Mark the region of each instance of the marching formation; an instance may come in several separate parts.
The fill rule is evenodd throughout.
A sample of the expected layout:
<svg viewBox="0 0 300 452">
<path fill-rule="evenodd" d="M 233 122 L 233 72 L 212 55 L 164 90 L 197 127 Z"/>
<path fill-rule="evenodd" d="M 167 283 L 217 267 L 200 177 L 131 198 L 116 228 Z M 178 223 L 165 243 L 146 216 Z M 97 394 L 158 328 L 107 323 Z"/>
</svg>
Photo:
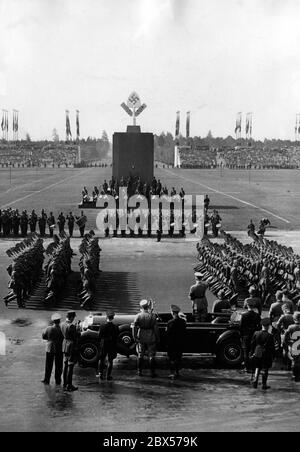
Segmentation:
<svg viewBox="0 0 300 452">
<path fill-rule="evenodd" d="M 57 303 L 61 298 L 63 289 L 68 277 L 71 272 L 71 264 L 74 253 L 70 245 L 70 238 L 65 236 L 59 237 L 55 235 L 54 242 L 49 245 L 45 253 L 50 256 L 50 257 L 45 267 L 46 281 L 46 294 L 45 303 Z"/>
<path fill-rule="evenodd" d="M 4 299 L 6 307 L 12 300 L 17 300 L 18 307 L 21 308 L 25 307 L 26 301 L 33 291 L 36 284 L 39 280 L 42 274 L 43 270 L 44 255 L 43 240 L 34 235 L 30 238 L 24 240 L 6 252 L 8 256 L 13 258 L 13 263 L 9 265 L 7 270 L 10 277 L 9 287 L 11 291 Z"/>
<path fill-rule="evenodd" d="M 100 271 L 100 255 L 101 249 L 99 245 L 99 239 L 95 235 L 93 231 L 91 231 L 87 234 L 86 234 L 79 248 L 79 251 L 81 254 L 79 265 L 80 269 L 81 281 L 79 295 L 81 302 L 81 307 L 84 308 L 92 305 L 95 300 L 96 288 L 96 278 Z"/>
</svg>

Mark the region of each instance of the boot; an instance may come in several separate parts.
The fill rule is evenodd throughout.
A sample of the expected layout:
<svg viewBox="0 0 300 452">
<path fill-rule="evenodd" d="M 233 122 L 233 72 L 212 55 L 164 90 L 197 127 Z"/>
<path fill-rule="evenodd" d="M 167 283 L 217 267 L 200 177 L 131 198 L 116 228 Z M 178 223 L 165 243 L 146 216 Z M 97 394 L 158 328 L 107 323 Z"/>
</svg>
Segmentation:
<svg viewBox="0 0 300 452">
<path fill-rule="evenodd" d="M 137 361 L 138 367 L 138 376 L 143 376 L 142 372 L 143 368 L 143 358 L 138 358 L 138 363 Z"/>
<path fill-rule="evenodd" d="M 260 373 L 259 369 L 256 369 L 253 383 L 252 384 L 253 388 L 256 389 L 258 388 L 258 385 Z"/>
<path fill-rule="evenodd" d="M 150 365 L 151 377 L 153 378 L 157 377 L 157 374 L 155 372 L 155 358 L 150 358 Z"/>
<path fill-rule="evenodd" d="M 65 361 L 64 365 L 63 374 L 63 387 L 66 388 L 67 386 L 68 370 L 68 365 Z"/>
<path fill-rule="evenodd" d="M 270 389 L 270 386 L 267 386 L 268 374 L 264 374 L 262 378 L 262 388 L 263 390 L 267 390 Z"/>
</svg>

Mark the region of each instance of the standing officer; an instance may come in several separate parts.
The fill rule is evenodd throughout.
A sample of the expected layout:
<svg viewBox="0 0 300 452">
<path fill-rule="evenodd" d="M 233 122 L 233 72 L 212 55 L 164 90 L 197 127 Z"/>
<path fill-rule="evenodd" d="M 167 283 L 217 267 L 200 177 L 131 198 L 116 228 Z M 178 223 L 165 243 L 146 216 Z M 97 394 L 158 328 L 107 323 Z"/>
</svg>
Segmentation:
<svg viewBox="0 0 300 452">
<path fill-rule="evenodd" d="M 52 325 L 47 327 L 42 336 L 43 339 L 47 341 L 46 348 L 46 353 L 45 376 L 43 381 L 41 382 L 49 386 L 53 367 L 54 360 L 55 362 L 55 377 L 56 385 L 60 385 L 61 381 L 63 366 L 63 361 L 62 344 L 64 338 L 60 327 L 61 315 L 56 313 L 51 316 Z"/>
<path fill-rule="evenodd" d="M 292 362 L 292 370 L 295 382 L 300 382 L 300 312 L 294 312 L 294 320 L 295 324 L 289 326 L 285 334 L 283 342 L 284 346 L 286 345 L 289 349 L 289 355 Z"/>
<path fill-rule="evenodd" d="M 99 332 L 100 350 L 99 373 L 98 375 L 101 380 L 104 380 L 104 373 L 106 366 L 106 358 L 108 362 L 106 380 L 112 380 L 113 378 L 111 375 L 113 367 L 113 361 L 117 355 L 117 345 L 119 333 L 119 327 L 113 323 L 115 315 L 114 311 L 107 311 L 106 315 L 107 323 L 101 326 Z"/>
<path fill-rule="evenodd" d="M 51 211 L 49 217 L 47 221 L 49 228 L 49 233 L 51 238 L 53 237 L 54 233 L 55 224 L 55 219 L 52 212 Z"/>
<path fill-rule="evenodd" d="M 20 220 L 21 233 L 22 237 L 26 237 L 27 236 L 28 226 L 28 217 L 26 209 L 25 211 L 23 211 L 21 215 Z"/>
<path fill-rule="evenodd" d="M 71 211 L 67 217 L 67 221 L 69 233 L 70 237 L 73 237 L 74 226 L 75 222 L 75 217 L 74 217 L 72 212 Z"/>
<path fill-rule="evenodd" d="M 189 296 L 192 302 L 192 308 L 195 321 L 201 322 L 205 322 L 207 317 L 208 309 L 208 304 L 206 296 L 206 292 L 208 288 L 208 286 L 206 283 L 201 281 L 203 274 L 199 272 L 195 273 L 196 283 L 195 285 L 191 286 Z"/>
<path fill-rule="evenodd" d="M 59 230 L 59 234 L 64 234 L 65 232 L 65 225 L 66 219 L 64 215 L 63 216 L 63 212 L 62 211 L 58 217 L 57 223 L 58 223 Z"/>
<path fill-rule="evenodd" d="M 159 333 L 157 323 L 156 315 L 152 312 L 149 300 L 142 300 L 140 303 L 141 311 L 135 318 L 133 326 L 133 335 L 134 339 L 137 344 L 138 360 L 138 375 L 142 377 L 143 364 L 144 356 L 147 350 L 150 364 L 151 376 L 153 378 L 157 377 L 156 376 L 155 369 L 155 359 L 157 343 L 159 342 Z"/>
<path fill-rule="evenodd" d="M 169 321 L 166 328 L 166 332 L 167 350 L 168 356 L 170 363 L 170 378 L 175 379 L 179 377 L 179 373 L 183 350 L 184 338 L 186 331 L 186 324 L 185 320 L 179 317 L 179 313 L 181 310 L 177 305 L 171 305 L 171 311 L 173 319 Z"/>
<path fill-rule="evenodd" d="M 282 291 L 277 291 L 276 294 L 276 302 L 271 304 L 270 310 L 269 313 L 269 317 L 271 318 L 271 322 L 277 322 L 283 314 L 283 308 L 282 310 L 283 304 L 283 300 L 282 302 L 283 296 L 283 295 Z"/>
<path fill-rule="evenodd" d="M 244 309 L 247 309 L 247 304 L 249 300 L 253 300 L 252 301 L 255 305 L 255 307 L 260 315 L 262 314 L 262 308 L 263 310 L 262 302 L 261 298 L 257 296 L 257 292 L 256 288 L 252 286 L 251 288 L 250 286 L 249 292 L 250 298 L 245 299 L 244 305 Z"/>
<path fill-rule="evenodd" d="M 84 236 L 85 228 L 87 221 L 87 217 L 85 216 L 83 211 L 81 211 L 81 215 L 80 217 L 76 217 L 76 223 L 78 224 L 81 238 L 85 237 Z"/>
<path fill-rule="evenodd" d="M 242 343 L 244 358 L 245 370 L 251 374 L 252 371 L 250 364 L 250 357 L 251 343 L 254 333 L 261 330 L 261 318 L 259 314 L 255 312 L 256 307 L 256 303 L 249 298 L 247 303 L 247 307 L 248 311 L 242 315 L 241 320 L 240 327 L 240 331 Z"/>
<path fill-rule="evenodd" d="M 37 216 L 34 209 L 33 211 L 32 209 L 32 212 L 29 218 L 29 222 L 30 230 L 31 233 L 35 233 L 36 231 L 37 220 Z"/>
<path fill-rule="evenodd" d="M 257 390 L 260 374 L 263 370 L 262 381 L 262 389 L 267 390 L 271 388 L 267 384 L 269 370 L 272 366 L 275 355 L 275 346 L 274 339 L 273 335 L 268 332 L 269 328 L 271 324 L 270 318 L 264 318 L 261 322 L 262 327 L 262 331 L 256 331 L 252 339 L 251 348 L 251 353 L 254 359 L 255 374 L 253 386 Z"/>
<path fill-rule="evenodd" d="M 73 311 L 69 311 L 65 322 L 61 326 L 62 333 L 64 338 L 62 350 L 64 354 L 64 358 L 63 383 L 64 387 L 67 391 L 72 392 L 78 390 L 78 387 L 73 386 L 73 373 L 74 367 L 77 361 L 77 346 L 79 335 L 78 331 L 77 326 L 74 322 L 77 314 Z"/>
<path fill-rule="evenodd" d="M 47 220 L 47 216 L 44 210 L 45 209 L 43 209 L 40 216 L 38 220 L 38 224 L 41 237 L 44 237 L 45 235 Z"/>
</svg>

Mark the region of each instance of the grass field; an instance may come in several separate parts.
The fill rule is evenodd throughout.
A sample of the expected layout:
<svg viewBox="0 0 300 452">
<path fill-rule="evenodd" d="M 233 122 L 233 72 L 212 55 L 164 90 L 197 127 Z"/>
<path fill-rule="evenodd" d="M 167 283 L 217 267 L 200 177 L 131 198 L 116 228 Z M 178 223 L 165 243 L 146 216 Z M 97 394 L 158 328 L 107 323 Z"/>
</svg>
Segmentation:
<svg viewBox="0 0 300 452">
<path fill-rule="evenodd" d="M 165 169 L 157 168 L 156 177 L 161 179 L 170 189 L 173 185 L 178 191 L 183 186 L 187 194 L 208 194 L 211 200 L 211 206 L 218 209 L 223 220 L 223 227 L 227 230 L 245 230 L 251 218 L 257 223 L 263 217 L 269 217 L 273 227 L 282 230 L 300 230 L 300 185 L 299 178 L 300 174 L 298 170 L 258 171 L 228 170 L 191 170 Z M 81 200 L 81 190 L 85 184 L 90 190 L 95 185 L 100 185 L 104 179 L 111 179 L 111 169 L 94 168 L 86 169 L 39 169 L 12 169 L 11 184 L 9 169 L 0 169 L 0 208 L 11 206 L 20 210 L 25 209 L 30 210 L 35 209 L 39 212 L 42 208 L 53 211 L 56 217 L 61 210 L 65 213 L 71 210 L 79 214 L 78 204 Z M 89 210 L 87 214 L 89 221 L 89 227 L 94 228 L 97 211 Z"/>
</svg>

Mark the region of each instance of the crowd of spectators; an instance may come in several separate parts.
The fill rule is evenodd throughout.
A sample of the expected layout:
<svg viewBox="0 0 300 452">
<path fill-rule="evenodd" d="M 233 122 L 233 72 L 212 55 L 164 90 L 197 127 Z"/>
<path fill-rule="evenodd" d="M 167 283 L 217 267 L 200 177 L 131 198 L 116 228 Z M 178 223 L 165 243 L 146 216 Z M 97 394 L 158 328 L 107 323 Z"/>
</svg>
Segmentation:
<svg viewBox="0 0 300 452">
<path fill-rule="evenodd" d="M 212 169 L 217 167 L 217 161 L 216 159 L 217 155 L 216 150 L 211 148 L 208 146 L 202 149 L 183 147 L 180 150 L 181 168 L 187 169 L 191 168 L 208 169 Z"/>
<path fill-rule="evenodd" d="M 37 142 L 20 142 L 16 144 L 6 143 L 4 144 L 0 144 L 0 167 L 7 167 L 11 166 L 16 168 L 39 167 L 57 167 L 66 166 L 64 167 L 74 166 L 78 160 L 78 146 L 74 145 L 59 143 L 53 143 L 45 144 Z"/>
<path fill-rule="evenodd" d="M 218 164 L 231 169 L 294 169 L 300 167 L 300 150 L 292 148 L 284 148 L 280 149 L 276 148 L 261 148 L 248 146 L 244 148 L 236 148 L 219 151 L 217 157 Z"/>
</svg>

